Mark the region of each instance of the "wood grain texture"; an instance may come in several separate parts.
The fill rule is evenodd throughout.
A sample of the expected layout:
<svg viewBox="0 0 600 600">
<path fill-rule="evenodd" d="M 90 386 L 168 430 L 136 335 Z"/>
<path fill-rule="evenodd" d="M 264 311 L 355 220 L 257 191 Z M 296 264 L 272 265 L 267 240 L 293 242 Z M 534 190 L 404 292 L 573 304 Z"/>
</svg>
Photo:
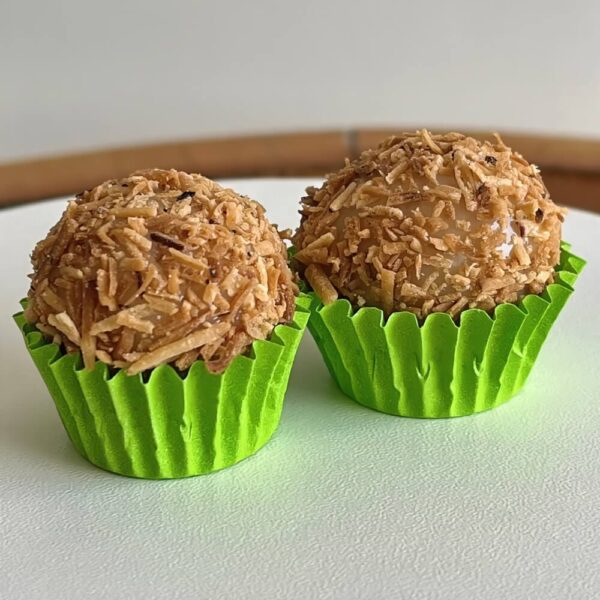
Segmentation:
<svg viewBox="0 0 600 600">
<path fill-rule="evenodd" d="M 374 146 L 386 136 L 406 128 L 399 128 L 295 133 L 194 140 L 122 148 L 43 158 L 0 165 L 0 206 L 39 200 L 56 196 L 73 194 L 108 179 L 122 177 L 137 169 L 151 167 L 174 168 L 201 173 L 212 178 L 239 177 L 321 175 L 338 168 L 346 157 L 353 158 L 362 150 Z M 542 175 L 553 197 L 558 203 L 600 212 L 600 140 L 580 139 L 506 133 L 501 133 L 504 141 L 542 169 Z M 470 131 L 477 138 L 489 138 L 492 132 Z"/>
<path fill-rule="evenodd" d="M 199 172 L 211 178 L 224 177 L 245 177 L 269 175 L 290 175 L 323 173 L 334 165 L 342 163 L 347 151 L 346 133 L 341 132 L 324 132 L 320 133 L 300 133 L 187 141 L 115 149 L 52 157 L 0 165 L 0 205 L 31 201 L 74 193 L 91 187 L 107 179 L 123 177 L 138 169 L 153 167 L 170 168 L 193 172 Z"/>
</svg>

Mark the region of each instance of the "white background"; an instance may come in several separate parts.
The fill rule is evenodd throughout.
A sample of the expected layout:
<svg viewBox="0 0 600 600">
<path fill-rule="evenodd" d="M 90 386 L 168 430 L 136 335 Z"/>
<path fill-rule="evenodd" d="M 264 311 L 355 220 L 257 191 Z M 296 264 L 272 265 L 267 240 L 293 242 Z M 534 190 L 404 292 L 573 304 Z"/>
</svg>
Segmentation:
<svg viewBox="0 0 600 600">
<path fill-rule="evenodd" d="M 600 3 L 594 0 L 546 1 L 488 1 L 306 0 L 101 0 L 0 0 L 0 162 L 49 153 L 133 143 L 231 133 L 373 125 L 430 125 L 521 130 L 600 136 Z"/>
<path fill-rule="evenodd" d="M 421 420 L 396 418 L 359 406 L 336 389 L 307 331 L 292 371 L 280 428 L 260 453 L 235 466 L 208 476 L 161 482 L 129 479 L 101 471 L 78 456 L 68 440 L 52 402 L 9 315 L 17 310 L 17 302 L 26 292 L 30 250 L 60 216 L 64 200 L 0 210 L 0 255 L 7 257 L 0 292 L 0 593 L 1 600 L 180 600 L 310 600 L 597 600 L 600 596 L 600 373 L 597 368 L 600 339 L 597 299 L 600 292 L 600 217 L 572 209 L 566 221 L 564 236 L 589 263 L 577 283 L 577 289 L 552 330 L 523 391 L 509 403 L 489 412 L 459 419 Z M 236 190 L 262 200 L 272 221 L 294 227 L 298 200 L 309 180 L 232 181 Z"/>
</svg>

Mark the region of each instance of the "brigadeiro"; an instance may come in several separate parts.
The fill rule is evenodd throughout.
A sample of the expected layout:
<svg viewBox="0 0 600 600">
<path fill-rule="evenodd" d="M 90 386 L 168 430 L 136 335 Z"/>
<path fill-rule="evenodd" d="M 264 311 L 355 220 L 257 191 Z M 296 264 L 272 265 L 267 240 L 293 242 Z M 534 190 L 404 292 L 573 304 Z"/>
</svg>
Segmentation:
<svg viewBox="0 0 600 600">
<path fill-rule="evenodd" d="M 296 268 L 318 299 L 309 325 L 337 382 L 346 393 L 368 406 L 396 414 L 415 416 L 453 416 L 485 410 L 506 400 L 522 385 L 557 310 L 553 294 L 568 295 L 576 262 L 565 248 L 561 259 L 561 226 L 565 211 L 553 202 L 537 168 L 504 144 L 499 136 L 485 142 L 457 133 L 435 135 L 425 130 L 390 137 L 329 176 L 320 188 L 310 187 L 302 201 L 302 222 L 294 238 Z M 376 319 L 361 332 L 360 321 Z M 360 307 L 374 307 L 361 315 Z"/>
<path fill-rule="evenodd" d="M 287 250 L 275 227 L 270 224 L 261 205 L 204 177 L 173 170 L 152 169 L 104 183 L 70 201 L 62 217 L 33 251 L 31 285 L 21 323 L 28 338 L 28 346 L 54 397 L 70 437 L 85 457 L 108 470 L 141 477 L 175 477 L 209 472 L 243 459 L 266 442 L 277 425 L 291 365 L 307 316 L 296 309 L 297 288 L 287 263 Z"/>
</svg>

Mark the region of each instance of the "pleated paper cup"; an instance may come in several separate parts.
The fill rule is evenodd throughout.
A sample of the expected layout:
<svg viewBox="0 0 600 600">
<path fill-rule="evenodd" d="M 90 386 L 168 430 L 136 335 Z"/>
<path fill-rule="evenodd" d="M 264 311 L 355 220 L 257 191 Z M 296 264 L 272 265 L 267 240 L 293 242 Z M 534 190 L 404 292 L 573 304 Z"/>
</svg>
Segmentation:
<svg viewBox="0 0 600 600">
<path fill-rule="evenodd" d="M 488 410 L 500 405 L 516 394 L 526 381 L 548 332 L 573 291 L 574 284 L 586 261 L 570 253 L 567 243 L 561 246 L 561 259 L 554 282 L 540 295 L 526 295 L 519 304 L 499 304 L 492 315 L 478 309 L 468 309 L 461 314 L 458 326 L 447 313 L 432 313 L 420 325 L 414 314 L 405 311 L 394 313 L 385 321 L 383 312 L 378 308 L 365 307 L 355 311 L 347 300 L 338 300 L 324 307 L 314 292 L 308 293 L 312 297 L 311 316 L 308 326 L 336 383 L 346 395 L 367 407 L 389 414 L 409 417 L 438 418 L 464 416 Z"/>
<path fill-rule="evenodd" d="M 97 467 L 122 475 L 151 479 L 179 478 L 210 473 L 232 465 L 255 453 L 270 439 L 278 425 L 292 364 L 309 317 L 310 299 L 302 293 L 296 302 L 296 310 L 292 323 L 277 326 L 268 340 L 254 342 L 249 356 L 237 356 L 222 374 L 209 374 L 203 361 L 196 361 L 184 377 L 168 364 L 160 366 L 143 375 L 128 376 L 123 370 L 113 371 L 99 361 L 93 370 L 84 370 L 81 354 L 65 354 L 58 345 L 48 342 L 36 328 L 26 322 L 22 312 L 14 317 L 24 336 L 26 345 L 55 403 L 68 436 L 79 453 Z"/>
</svg>

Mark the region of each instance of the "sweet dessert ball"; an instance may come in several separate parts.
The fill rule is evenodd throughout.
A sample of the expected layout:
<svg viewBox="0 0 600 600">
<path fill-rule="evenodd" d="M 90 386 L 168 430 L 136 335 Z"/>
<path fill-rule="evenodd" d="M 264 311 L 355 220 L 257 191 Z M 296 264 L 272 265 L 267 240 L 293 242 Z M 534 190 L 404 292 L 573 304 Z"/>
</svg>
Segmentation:
<svg viewBox="0 0 600 600">
<path fill-rule="evenodd" d="M 81 350 L 85 367 L 92 368 L 97 359 L 133 375 L 168 362 L 183 371 L 199 358 L 211 372 L 222 372 L 237 355 L 245 352 L 253 340 L 267 338 L 277 324 L 291 321 L 297 290 L 287 263 L 286 249 L 275 228 L 268 221 L 261 205 L 200 175 L 168 170 L 155 169 L 137 172 L 123 179 L 107 181 L 73 199 L 59 221 L 36 247 L 32 256 L 33 271 L 25 318 L 69 352 Z"/>
<path fill-rule="evenodd" d="M 456 318 L 466 308 L 479 308 L 490 312 L 499 303 L 516 302 L 526 294 L 539 294 L 553 279 L 554 269 L 559 261 L 561 232 L 564 211 L 552 201 L 536 167 L 505 145 L 497 135 L 494 142 L 482 142 L 458 133 L 438 135 L 422 130 L 390 137 L 375 149 L 366 151 L 335 173 L 329 175 L 321 187 L 308 189 L 302 205 L 302 221 L 294 239 L 296 250 L 295 261 L 301 273 L 325 304 L 342 297 L 349 299 L 355 307 L 374 306 L 389 314 L 395 311 L 411 311 L 421 319 L 433 312 L 446 312 Z"/>
</svg>

